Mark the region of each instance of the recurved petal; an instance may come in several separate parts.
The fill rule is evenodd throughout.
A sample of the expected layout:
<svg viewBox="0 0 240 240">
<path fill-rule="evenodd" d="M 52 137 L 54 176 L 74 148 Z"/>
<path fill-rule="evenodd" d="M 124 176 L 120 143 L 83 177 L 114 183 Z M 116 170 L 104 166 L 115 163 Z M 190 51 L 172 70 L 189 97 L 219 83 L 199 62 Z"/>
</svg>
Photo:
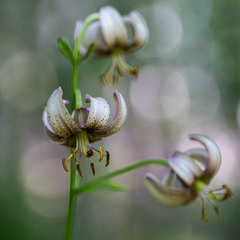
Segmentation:
<svg viewBox="0 0 240 240">
<path fill-rule="evenodd" d="M 80 47 L 80 51 L 81 53 L 85 53 L 90 45 L 93 44 L 92 54 L 93 52 L 96 56 L 99 53 L 106 51 L 108 51 L 107 45 L 104 43 L 102 34 L 100 28 L 100 23 L 99 21 L 95 21 L 89 25 L 86 31 L 84 36 L 83 41 Z"/>
<path fill-rule="evenodd" d="M 200 162 L 204 165 L 204 169 L 206 169 L 208 164 L 208 151 L 207 153 L 206 149 L 198 148 L 193 148 L 188 150 L 187 150 L 183 153 L 186 155 Z"/>
<path fill-rule="evenodd" d="M 140 13 L 136 11 L 133 11 L 123 18 L 125 23 L 127 23 L 131 25 L 133 29 L 133 37 L 131 41 L 129 43 L 129 50 L 134 50 L 143 46 L 148 40 L 149 34 L 147 25 L 144 19 Z"/>
<path fill-rule="evenodd" d="M 96 97 L 94 98 L 87 94 L 85 97 L 85 101 L 88 102 L 90 102 L 90 108 L 86 111 L 85 112 L 85 117 L 82 118 L 81 128 L 91 128 L 97 130 L 102 130 L 107 124 L 109 120 L 110 114 L 110 109 L 109 105 L 105 99 L 100 97 Z M 86 122 L 84 123 L 83 119 L 86 119 Z M 87 111 L 88 112 L 87 119 L 86 117 Z"/>
<path fill-rule="evenodd" d="M 63 94 L 61 87 L 59 87 L 53 92 L 48 101 L 45 109 L 43 115 L 43 122 L 46 129 L 51 132 L 55 134 L 55 135 L 51 140 L 56 141 L 55 136 L 58 136 L 60 140 L 61 139 L 66 139 L 71 135 L 76 132 L 79 128 L 75 122 L 74 122 L 65 105 L 62 98 L 62 92 Z"/>
<path fill-rule="evenodd" d="M 174 180 L 175 175 L 174 171 L 171 169 L 169 169 L 163 176 L 160 182 L 161 182 L 161 184 L 171 187 L 173 183 L 173 178 Z"/>
<path fill-rule="evenodd" d="M 100 18 L 101 28 L 103 35 L 105 41 L 109 49 L 117 45 L 125 45 L 127 41 L 127 31 L 124 23 L 122 17 L 116 9 L 110 6 L 106 6 L 100 9 Z"/>
<path fill-rule="evenodd" d="M 195 161 L 186 155 L 180 152 L 175 152 L 172 157 L 169 158 L 168 161 L 169 166 L 172 168 L 182 181 L 183 181 L 189 186 L 190 186 L 194 183 L 195 177 L 199 178 L 203 173 L 201 169 L 196 163 Z"/>
<path fill-rule="evenodd" d="M 116 112 L 114 117 L 110 123 L 108 123 L 101 133 L 102 137 L 104 137 L 112 135 L 120 130 L 122 126 L 125 121 L 127 114 L 127 108 L 126 103 L 123 97 L 120 92 L 116 90 L 113 95 L 116 105 Z"/>
<path fill-rule="evenodd" d="M 146 173 L 144 180 L 145 185 L 149 191 L 156 199 L 165 204 L 171 206 L 178 206 L 183 205 L 195 199 L 197 195 L 191 188 L 187 188 L 181 189 L 172 188 L 161 183 L 157 177 L 150 173 Z"/>
<path fill-rule="evenodd" d="M 208 154 L 208 163 L 205 171 L 204 172 L 203 180 L 205 180 L 205 182 L 210 182 L 211 179 L 217 172 L 221 163 L 221 156 L 220 151 L 218 147 L 215 142 L 208 137 L 200 134 L 189 134 L 189 139 L 197 141 L 203 144 L 205 147 Z"/>
<path fill-rule="evenodd" d="M 51 142 L 53 142 L 59 144 L 63 144 L 65 139 L 54 133 L 53 129 L 51 127 L 48 122 L 47 114 L 46 110 L 44 110 L 42 118 L 44 124 L 45 130 L 46 133 Z"/>
</svg>

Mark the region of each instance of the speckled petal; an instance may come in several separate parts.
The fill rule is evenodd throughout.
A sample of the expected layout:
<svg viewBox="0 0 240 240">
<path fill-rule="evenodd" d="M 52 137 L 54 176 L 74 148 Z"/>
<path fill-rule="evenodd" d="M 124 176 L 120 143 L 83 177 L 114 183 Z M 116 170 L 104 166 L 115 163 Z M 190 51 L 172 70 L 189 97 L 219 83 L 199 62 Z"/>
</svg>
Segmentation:
<svg viewBox="0 0 240 240">
<path fill-rule="evenodd" d="M 59 139 L 66 139 L 71 135 L 76 132 L 79 128 L 75 122 L 74 122 L 65 105 L 62 98 L 62 91 L 61 87 L 58 87 L 52 94 L 49 99 L 46 107 L 43 114 L 43 122 L 46 129 L 59 137 Z M 55 141 L 55 137 L 54 137 L 50 140 Z"/>
<path fill-rule="evenodd" d="M 127 31 L 124 23 L 122 17 L 116 9 L 110 6 L 106 6 L 100 9 L 100 19 L 101 27 L 103 35 L 105 42 L 109 49 L 110 48 L 111 48 L 118 45 L 121 46 L 126 44 L 127 40 Z"/>
<path fill-rule="evenodd" d="M 203 144 L 205 147 L 208 154 L 208 164 L 206 169 L 204 173 L 204 180 L 208 182 L 211 180 L 211 179 L 217 172 L 221 163 L 221 156 L 220 151 L 218 147 L 215 142 L 208 137 L 200 134 L 189 134 L 189 139 L 197 141 Z"/>
<path fill-rule="evenodd" d="M 190 186 L 194 183 L 195 177 L 199 178 L 203 173 L 201 169 L 196 163 L 195 161 L 186 155 L 180 152 L 175 152 L 172 157 L 168 159 L 168 163 L 171 168 L 172 168 L 182 181 L 183 181 L 189 186 Z"/>
<path fill-rule="evenodd" d="M 55 133 L 51 127 L 48 122 L 47 115 L 47 114 L 46 110 L 44 110 L 42 118 L 44 125 L 46 134 L 50 140 L 51 142 L 59 144 L 63 144 L 65 140 L 65 138 L 63 137 L 58 136 L 60 135 L 55 134 Z"/>
<path fill-rule="evenodd" d="M 164 204 L 171 206 L 178 206 L 183 205 L 195 199 L 197 195 L 196 194 L 191 188 L 187 188 L 183 189 L 172 188 L 161 183 L 157 177 L 150 173 L 146 173 L 144 180 L 145 185 L 151 194 L 158 200 Z"/>
<path fill-rule="evenodd" d="M 149 34 L 147 25 L 144 19 L 140 13 L 136 11 L 133 11 L 123 18 L 125 23 L 127 23 L 131 25 L 133 29 L 133 37 L 131 41 L 130 40 L 128 44 L 129 46 L 129 50 L 132 51 L 145 45 L 148 40 L 148 38 Z"/>
<path fill-rule="evenodd" d="M 100 97 L 96 97 L 94 98 L 87 94 L 85 97 L 85 100 L 86 102 L 90 102 L 90 106 L 87 118 L 85 123 L 82 121 L 81 127 L 84 128 L 90 128 L 98 130 L 104 129 L 104 128 L 107 124 L 109 120 L 110 114 L 110 109 L 109 105 L 105 99 Z"/>
<path fill-rule="evenodd" d="M 104 137 L 112 135 L 120 130 L 122 126 L 125 121 L 127 114 L 127 107 L 124 99 L 120 92 L 116 90 L 113 95 L 114 99 L 116 103 L 116 112 L 114 117 L 110 123 L 105 127 L 103 133 L 102 131 L 102 136 Z"/>
</svg>

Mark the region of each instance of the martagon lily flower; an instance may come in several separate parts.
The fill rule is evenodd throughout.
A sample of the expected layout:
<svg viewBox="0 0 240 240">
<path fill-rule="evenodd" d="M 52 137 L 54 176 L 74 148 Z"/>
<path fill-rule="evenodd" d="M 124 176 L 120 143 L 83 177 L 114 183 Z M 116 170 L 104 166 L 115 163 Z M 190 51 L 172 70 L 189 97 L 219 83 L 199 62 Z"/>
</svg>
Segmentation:
<svg viewBox="0 0 240 240">
<path fill-rule="evenodd" d="M 211 200 L 222 201 L 230 197 L 234 198 L 233 195 L 229 188 L 225 185 L 218 189 L 212 190 L 208 185 L 218 170 L 221 162 L 221 155 L 218 147 L 215 142 L 206 136 L 198 134 L 190 134 L 188 138 L 199 142 L 204 145 L 205 149 L 197 148 L 191 149 L 184 152 L 176 152 L 167 160 L 170 168 L 161 179 L 159 179 L 151 173 L 147 173 L 144 179 L 145 185 L 150 192 L 161 202 L 170 206 L 178 206 L 186 204 L 192 201 L 198 197 L 200 197 L 202 204 L 202 220 L 208 220 L 205 213 L 205 201 L 207 200 L 214 210 L 216 218 L 219 218 L 219 214 L 217 206 Z"/>
<path fill-rule="evenodd" d="M 101 77 L 101 84 L 104 85 L 107 83 L 113 82 L 113 84 L 117 83 L 118 79 L 123 76 L 122 72 L 131 75 L 136 79 L 138 75 L 138 66 L 131 66 L 126 63 L 122 52 L 132 52 L 137 50 L 145 45 L 148 39 L 148 29 L 144 19 L 139 12 L 135 11 L 130 12 L 127 16 L 121 16 L 119 12 L 114 8 L 110 6 L 105 6 L 99 10 L 100 19 L 90 24 L 85 33 L 82 43 L 80 47 L 80 53 L 85 54 L 90 46 L 93 45 L 92 54 L 98 57 L 112 56 L 112 64 Z M 74 37 L 76 38 L 80 30 L 82 25 L 82 21 L 78 21 L 76 25 Z"/>
<path fill-rule="evenodd" d="M 80 175 L 83 176 L 80 166 L 80 162 L 82 153 L 90 160 L 90 164 L 94 176 L 95 172 L 95 168 L 91 158 L 96 151 L 100 156 L 99 161 L 102 161 L 103 157 L 106 157 L 106 167 L 109 163 L 110 159 L 110 155 L 108 151 L 104 153 L 100 145 L 99 150 L 92 147 L 91 143 L 95 142 L 114 134 L 120 130 L 126 118 L 127 113 L 127 109 L 125 101 L 120 92 L 116 90 L 113 95 L 116 105 L 116 112 L 114 118 L 109 122 L 110 114 L 110 109 L 109 105 L 105 99 L 100 97 L 92 97 L 87 94 L 84 101 L 91 104 L 89 108 L 84 108 L 82 107 L 73 111 L 71 116 L 65 105 L 69 102 L 62 99 L 63 92 L 60 86 L 53 92 L 48 101 L 42 117 L 46 133 L 51 142 L 74 148 L 73 152 L 67 159 L 63 157 L 63 165 L 66 171 L 68 171 L 68 169 L 65 162 L 69 161 L 72 156 L 77 163 L 77 169 Z M 76 153 L 80 151 L 80 156 L 77 160 Z"/>
</svg>

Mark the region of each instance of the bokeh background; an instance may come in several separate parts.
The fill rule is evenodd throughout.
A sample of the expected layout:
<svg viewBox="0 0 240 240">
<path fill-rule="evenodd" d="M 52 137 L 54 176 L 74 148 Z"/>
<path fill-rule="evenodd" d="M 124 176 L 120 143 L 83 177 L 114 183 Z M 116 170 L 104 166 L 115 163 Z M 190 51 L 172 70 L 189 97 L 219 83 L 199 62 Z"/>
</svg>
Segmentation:
<svg viewBox="0 0 240 240">
<path fill-rule="evenodd" d="M 116 169 L 141 159 L 168 157 L 176 150 L 182 151 L 198 145 L 188 139 L 188 133 L 203 133 L 213 138 L 221 149 L 223 160 L 219 173 L 212 182 L 212 186 L 219 186 L 225 183 L 232 188 L 236 198 L 219 204 L 221 219 L 215 220 L 212 209 L 207 208 L 207 213 L 211 220 L 207 223 L 200 220 L 200 202 L 196 201 L 186 206 L 177 208 L 169 208 L 156 201 L 146 190 L 142 180 L 146 172 L 154 172 L 159 178 L 165 169 L 158 166 L 148 166 L 116 178 L 116 182 L 127 185 L 131 190 L 127 193 L 101 191 L 85 194 L 78 200 L 76 212 L 73 239 L 94 240 L 112 239 L 119 240 L 143 240 L 147 239 L 186 240 L 240 239 L 239 162 L 240 146 L 240 0 L 234 0 L 167 0 L 158 1 L 150 0 L 114 1 L 94 0 L 50 0 L 0 0 L 0 163 L 0 240 L 43 240 L 62 239 L 64 226 L 68 175 L 62 168 L 61 159 L 68 154 L 68 149 L 50 143 L 44 133 L 41 119 L 42 111 L 52 91 L 59 86 L 63 87 L 65 100 L 69 98 L 71 69 L 70 65 L 59 52 L 56 46 L 56 39 L 60 36 L 66 37 L 73 45 L 73 34 L 76 21 L 106 5 L 113 5 L 124 15 L 135 8 L 143 15 L 149 27 L 150 35 L 148 45 L 136 53 L 127 56 L 128 63 L 140 65 L 139 79 L 134 83 L 128 78 L 121 80 L 117 86 L 100 88 L 99 77 L 110 63 L 109 59 L 87 59 L 80 68 L 80 85 L 82 93 L 88 93 L 93 96 L 105 96 L 114 108 L 112 94 L 115 88 L 120 89 L 128 104 L 128 118 L 121 132 L 99 143 L 112 153 L 111 164 L 107 169 L 96 163 L 97 175 Z M 83 165 L 85 176 L 84 181 L 92 178 L 87 160 Z"/>
</svg>

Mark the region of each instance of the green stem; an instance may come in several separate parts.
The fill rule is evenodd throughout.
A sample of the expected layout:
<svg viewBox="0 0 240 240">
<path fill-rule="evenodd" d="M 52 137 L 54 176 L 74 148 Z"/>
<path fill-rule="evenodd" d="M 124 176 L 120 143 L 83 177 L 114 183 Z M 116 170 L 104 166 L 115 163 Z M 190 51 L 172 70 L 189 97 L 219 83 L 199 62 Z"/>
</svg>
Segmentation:
<svg viewBox="0 0 240 240">
<path fill-rule="evenodd" d="M 93 180 L 90 181 L 81 186 L 79 189 L 75 190 L 75 193 L 78 194 L 86 191 L 93 186 L 103 182 L 109 179 L 117 176 L 127 172 L 138 168 L 147 165 L 152 164 L 156 164 L 161 165 L 168 166 L 168 163 L 166 159 L 146 159 L 134 163 L 125 167 L 122 168 L 106 174 L 93 179 Z"/>
<path fill-rule="evenodd" d="M 80 90 L 75 90 L 77 89 L 78 77 L 78 61 L 79 47 L 83 38 L 85 32 L 89 24 L 99 19 L 99 13 L 95 13 L 90 15 L 86 18 L 76 39 L 74 48 L 73 52 L 72 73 L 71 90 L 70 99 L 70 110 L 71 112 L 76 108 L 76 104 L 79 108 L 81 104 L 81 99 L 80 101 L 76 101 L 76 97 L 82 96 L 81 95 Z M 76 180 L 77 176 L 75 162 L 73 158 L 71 158 L 70 163 L 69 182 L 68 203 L 67 210 L 67 214 L 65 226 L 65 231 L 64 240 L 70 240 L 71 238 L 74 220 L 74 213 L 76 202 L 76 195 L 74 191 L 76 187 Z M 72 152 L 73 148 L 72 150 L 71 148 L 71 154 Z"/>
<path fill-rule="evenodd" d="M 74 211 L 76 203 L 76 195 L 74 194 L 75 182 L 76 172 L 75 167 L 75 163 L 72 157 L 70 161 L 69 184 L 68 203 L 67 212 L 67 216 L 65 226 L 65 231 L 64 240 L 69 240 L 71 239 L 73 224 L 74 215 Z M 72 153 L 72 150 L 71 151 Z"/>
<path fill-rule="evenodd" d="M 88 26 L 93 22 L 99 19 L 99 15 L 98 13 L 94 13 L 90 15 L 84 20 L 84 21 L 79 33 L 76 39 L 73 52 L 73 64 L 72 77 L 70 101 L 70 107 L 71 112 L 75 109 L 76 105 L 75 98 L 75 90 L 77 89 L 78 71 L 78 63 L 79 63 L 78 59 L 79 51 L 79 47 L 83 38 L 85 32 Z"/>
</svg>

